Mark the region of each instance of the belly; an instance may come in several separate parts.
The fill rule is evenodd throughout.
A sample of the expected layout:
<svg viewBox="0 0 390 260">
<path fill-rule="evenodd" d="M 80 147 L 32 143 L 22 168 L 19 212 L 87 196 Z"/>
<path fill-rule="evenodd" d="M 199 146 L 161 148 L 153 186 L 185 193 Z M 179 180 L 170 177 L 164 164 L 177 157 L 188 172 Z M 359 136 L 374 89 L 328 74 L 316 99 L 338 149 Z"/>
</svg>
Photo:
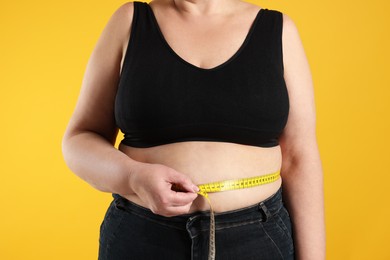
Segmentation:
<svg viewBox="0 0 390 260">
<path fill-rule="evenodd" d="M 281 169 L 282 156 L 280 146 L 270 147 L 265 148 L 224 142 L 213 142 L 192 141 L 188 142 L 179 142 L 147 148 L 138 148 L 120 145 L 119 149 L 131 158 L 140 162 L 164 164 L 187 176 L 197 185 L 207 183 L 232 179 L 254 177 L 276 172 Z M 255 204 L 267 198 L 276 192 L 281 185 L 281 178 L 272 183 L 250 188 L 208 194 L 216 212 L 222 212 L 237 209 Z M 209 210 L 209 206 L 206 200 L 202 196 L 198 196 L 191 208 L 190 212 L 202 210 Z M 147 207 L 137 195 L 133 195 L 128 198 L 133 202 L 142 206 Z"/>
</svg>

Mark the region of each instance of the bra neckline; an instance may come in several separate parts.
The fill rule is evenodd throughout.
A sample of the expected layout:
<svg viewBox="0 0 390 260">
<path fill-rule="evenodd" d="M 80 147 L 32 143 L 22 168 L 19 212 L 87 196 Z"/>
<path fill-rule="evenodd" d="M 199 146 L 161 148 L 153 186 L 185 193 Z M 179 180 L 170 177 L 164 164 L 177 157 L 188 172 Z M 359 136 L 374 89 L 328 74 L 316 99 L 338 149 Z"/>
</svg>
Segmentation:
<svg viewBox="0 0 390 260">
<path fill-rule="evenodd" d="M 224 67 L 233 62 L 243 51 L 250 40 L 253 33 L 255 29 L 257 23 L 263 13 L 267 9 L 263 8 L 259 9 L 252 23 L 248 32 L 245 37 L 243 42 L 240 46 L 234 53 L 232 56 L 220 64 L 210 68 L 205 68 L 199 67 L 189 62 L 180 56 L 170 45 L 163 34 L 153 10 L 148 2 L 144 2 L 147 6 L 150 11 L 152 18 L 153 22 L 157 29 L 160 38 L 169 51 L 179 60 L 188 66 L 200 71 L 208 72 L 215 71 Z"/>
</svg>

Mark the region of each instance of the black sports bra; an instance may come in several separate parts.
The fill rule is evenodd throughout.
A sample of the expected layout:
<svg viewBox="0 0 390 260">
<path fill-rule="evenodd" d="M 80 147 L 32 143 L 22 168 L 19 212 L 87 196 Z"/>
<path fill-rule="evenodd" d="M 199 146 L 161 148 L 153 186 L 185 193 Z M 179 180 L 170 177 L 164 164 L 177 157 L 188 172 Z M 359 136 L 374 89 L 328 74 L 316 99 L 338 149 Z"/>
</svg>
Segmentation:
<svg viewBox="0 0 390 260">
<path fill-rule="evenodd" d="M 241 47 L 229 60 L 211 69 L 200 68 L 186 61 L 176 54 L 166 41 L 160 29 L 151 7 L 145 2 L 134 1 L 134 12 L 130 38 L 126 53 L 115 102 L 115 118 L 117 126 L 124 133 L 123 144 L 134 147 L 149 147 L 176 142 L 191 141 L 209 141 L 228 142 L 261 147 L 271 147 L 279 144 L 278 139 L 287 122 L 289 110 L 289 98 L 283 74 L 282 37 L 282 13 L 276 10 L 260 9 Z"/>
</svg>

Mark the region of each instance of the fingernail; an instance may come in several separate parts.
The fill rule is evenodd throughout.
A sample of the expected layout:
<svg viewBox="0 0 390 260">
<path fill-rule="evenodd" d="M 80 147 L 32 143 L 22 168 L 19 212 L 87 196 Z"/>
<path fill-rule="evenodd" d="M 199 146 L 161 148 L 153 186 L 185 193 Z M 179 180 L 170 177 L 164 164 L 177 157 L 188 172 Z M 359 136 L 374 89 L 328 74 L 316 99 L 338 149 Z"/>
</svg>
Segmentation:
<svg viewBox="0 0 390 260">
<path fill-rule="evenodd" d="M 193 184 L 193 188 L 194 192 L 198 192 L 199 190 L 198 186 L 194 185 Z"/>
</svg>

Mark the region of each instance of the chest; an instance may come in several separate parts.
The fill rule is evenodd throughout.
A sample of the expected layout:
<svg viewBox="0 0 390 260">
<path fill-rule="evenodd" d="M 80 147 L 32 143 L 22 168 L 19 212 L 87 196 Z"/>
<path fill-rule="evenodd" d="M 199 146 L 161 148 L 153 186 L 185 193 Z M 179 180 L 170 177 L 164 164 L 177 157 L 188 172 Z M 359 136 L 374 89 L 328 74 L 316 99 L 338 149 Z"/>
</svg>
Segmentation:
<svg viewBox="0 0 390 260">
<path fill-rule="evenodd" d="M 177 23 L 173 23 L 171 21 L 167 24 L 161 23 L 165 26 L 160 28 L 161 33 L 160 35 L 162 39 L 175 55 L 179 56 L 180 58 L 193 65 L 200 68 L 209 69 L 216 67 L 227 61 L 238 52 L 247 39 L 250 31 L 249 27 L 234 23 L 224 24 L 203 24 L 204 22 L 200 25 L 193 24 L 189 25 L 180 25 Z"/>
<path fill-rule="evenodd" d="M 134 142 L 147 135 L 148 139 L 158 141 L 158 136 L 163 134 L 166 140 L 199 138 L 217 138 L 232 139 L 239 131 L 243 142 L 249 143 L 251 139 L 258 140 L 258 143 L 265 143 L 272 139 L 275 145 L 275 136 L 280 133 L 286 122 L 289 108 L 288 95 L 283 75 L 280 38 L 280 33 L 272 26 L 253 26 L 241 42 L 233 42 L 230 49 L 220 50 L 225 54 L 234 49 L 233 53 L 222 59 L 223 55 L 214 55 L 220 59 L 215 59 L 211 52 L 217 52 L 218 46 L 209 46 L 211 41 L 204 40 L 206 47 L 202 47 L 203 39 L 191 44 L 188 42 L 194 39 L 190 36 L 179 39 L 170 38 L 170 44 L 148 14 L 142 24 L 138 23 L 128 47 L 115 101 L 115 116 L 117 124 L 126 135 L 127 139 L 132 138 Z M 183 31 L 173 35 L 186 35 Z M 185 51 L 181 55 L 177 52 L 181 49 Z M 191 46 L 190 50 L 186 49 L 186 45 Z M 164 35 L 171 35 L 168 31 Z M 174 50 L 172 45 L 177 44 Z M 190 56 L 184 57 L 187 52 Z"/>
</svg>

